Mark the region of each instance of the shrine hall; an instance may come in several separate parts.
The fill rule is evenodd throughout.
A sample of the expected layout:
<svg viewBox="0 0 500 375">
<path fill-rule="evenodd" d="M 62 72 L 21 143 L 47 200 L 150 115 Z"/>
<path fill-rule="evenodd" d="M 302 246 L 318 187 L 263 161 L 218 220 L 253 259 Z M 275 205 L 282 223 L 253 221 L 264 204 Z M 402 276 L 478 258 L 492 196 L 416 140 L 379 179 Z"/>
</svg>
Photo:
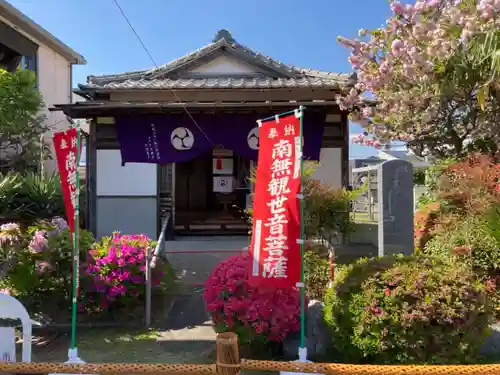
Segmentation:
<svg viewBox="0 0 500 375">
<path fill-rule="evenodd" d="M 74 104 L 55 105 L 52 111 L 62 111 L 72 119 L 87 119 L 90 123 L 86 152 L 86 166 L 87 221 L 89 229 L 99 238 L 118 230 L 124 233 L 142 233 L 157 239 L 165 217 L 169 218 L 167 236 L 248 234 L 249 225 L 242 213 L 252 202 L 252 171 L 256 165 L 259 146 L 259 136 L 257 120 L 304 106 L 303 129 L 305 159 L 319 162 L 314 178 L 338 188 L 348 186 L 348 114 L 340 110 L 335 100 L 336 94 L 355 85 L 355 76 L 298 67 L 285 64 L 237 42 L 227 30 L 220 30 L 210 43 L 169 63 L 151 69 L 88 77 L 87 82 L 79 85 L 75 92 L 85 100 Z"/>
</svg>

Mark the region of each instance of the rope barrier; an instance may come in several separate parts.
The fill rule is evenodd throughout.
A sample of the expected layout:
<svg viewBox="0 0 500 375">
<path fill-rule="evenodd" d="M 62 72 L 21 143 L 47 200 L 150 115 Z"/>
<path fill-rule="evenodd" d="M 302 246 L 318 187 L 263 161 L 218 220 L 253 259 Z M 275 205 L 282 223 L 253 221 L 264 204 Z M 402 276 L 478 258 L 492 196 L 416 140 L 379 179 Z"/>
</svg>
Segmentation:
<svg viewBox="0 0 500 375">
<path fill-rule="evenodd" d="M 242 360 L 241 366 L 241 370 L 246 371 L 280 371 L 304 373 L 312 373 L 330 375 L 416 375 L 487 375 L 500 374 L 500 365 L 409 365 L 405 366 L 401 365 L 359 365 L 341 364 L 319 363 L 284 362 L 272 361 Z"/>
<path fill-rule="evenodd" d="M 48 374 L 54 373 L 65 374 L 138 374 L 147 374 L 160 373 L 176 375 L 216 375 L 216 365 L 172 364 L 146 364 L 104 363 L 94 364 L 90 363 L 86 364 L 47 363 L 35 362 L 13 363 L 9 362 L 0 362 L 0 373 Z"/>
<path fill-rule="evenodd" d="M 281 372 L 279 371 L 332 375 L 487 375 L 500 374 L 500 364 L 484 365 L 365 365 L 288 362 L 249 360 L 242 360 L 241 365 L 226 363 L 219 363 L 219 370 L 233 368 L 237 371 L 252 371 Z M 21 363 L 6 363 L 0 362 L 0 373 L 48 374 L 52 373 L 75 374 L 148 374 L 159 373 L 177 375 L 217 375 L 217 364 L 209 365 L 181 364 L 126 364 L 122 363 L 90 364 Z"/>
</svg>

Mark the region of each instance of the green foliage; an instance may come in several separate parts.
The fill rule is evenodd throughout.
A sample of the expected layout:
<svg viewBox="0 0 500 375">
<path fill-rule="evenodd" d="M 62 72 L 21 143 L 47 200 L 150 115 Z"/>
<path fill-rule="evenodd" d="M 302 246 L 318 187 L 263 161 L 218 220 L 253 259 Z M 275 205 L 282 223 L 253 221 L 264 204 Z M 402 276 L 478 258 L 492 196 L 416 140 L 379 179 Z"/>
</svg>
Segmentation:
<svg viewBox="0 0 500 375">
<path fill-rule="evenodd" d="M 500 318 L 500 228 L 500 207 L 496 204 L 484 215 L 467 217 L 457 222 L 452 226 L 448 226 L 445 231 L 438 232 L 425 246 L 425 253 L 451 257 L 456 261 L 461 263 L 473 270 L 476 274 L 485 284 L 486 290 L 496 309 L 497 318 Z"/>
<path fill-rule="evenodd" d="M 456 163 L 457 163 L 457 159 L 453 158 L 445 158 L 441 159 L 435 160 L 433 164 L 426 170 L 425 183 L 426 188 L 429 193 L 434 193 L 437 189 L 438 182 L 441 177 L 446 171 L 448 167 Z"/>
<path fill-rule="evenodd" d="M 325 319 L 333 334 L 332 345 L 342 361 L 353 363 L 404 363 L 408 364 L 469 363 L 474 360 L 480 345 L 486 336 L 492 319 L 492 314 L 483 285 L 479 283 L 470 268 L 445 258 L 422 256 L 396 256 L 361 260 L 355 264 L 343 267 L 337 274 L 334 285 L 328 292 L 325 302 Z"/>
<path fill-rule="evenodd" d="M 305 279 L 306 291 L 309 298 L 317 300 L 323 300 L 324 295 L 328 286 L 330 279 L 330 267 L 328 258 L 319 254 L 315 251 L 310 250 L 305 252 L 304 263 Z"/>
<path fill-rule="evenodd" d="M 433 237 L 425 246 L 425 253 L 438 256 L 454 256 L 477 272 L 483 275 L 500 271 L 500 249 L 498 239 L 491 235 L 489 230 L 487 221 L 480 217 L 469 217 Z"/>
<path fill-rule="evenodd" d="M 329 239 L 346 235 L 352 231 L 353 227 L 350 214 L 352 201 L 357 192 L 351 192 L 344 189 L 336 189 L 312 179 L 307 179 L 304 183 L 304 192 L 306 196 L 304 203 L 304 217 L 305 233 L 307 238 L 312 238 L 321 237 Z"/>
<path fill-rule="evenodd" d="M 36 78 L 33 72 L 26 70 L 20 70 L 13 73 L 0 69 L 0 151 L 2 155 L 1 171 L 16 171 L 37 170 L 40 165 L 40 161 L 47 148 L 42 141 L 42 136 L 49 129 L 43 124 L 44 118 L 41 114 L 43 107 L 43 102 L 40 94 L 36 87 Z"/>
<path fill-rule="evenodd" d="M 426 171 L 421 169 L 415 169 L 413 175 L 413 184 L 416 185 L 425 185 L 426 175 Z"/>
<path fill-rule="evenodd" d="M 5 175 L 0 175 L 0 217 L 4 217 L 11 216 L 17 217 L 23 211 L 25 207 L 16 202 L 17 193 L 22 187 L 23 183 L 20 177 L 17 173 L 9 173 Z"/>
<path fill-rule="evenodd" d="M 58 174 L 47 175 L 43 175 L 39 173 L 31 172 L 19 173 L 11 172 L 4 175 L 0 175 L 0 220 L 6 221 L 20 221 L 29 225 L 35 220 L 50 218 L 56 216 L 65 216 L 65 211 L 63 195 Z"/>
<path fill-rule="evenodd" d="M 351 191 L 344 189 L 335 189 L 312 178 L 318 166 L 317 162 L 308 161 L 304 163 L 304 169 L 302 179 L 303 188 L 305 196 L 304 218 L 305 234 L 307 238 L 316 238 L 321 237 L 330 240 L 337 237 L 346 235 L 353 230 L 353 226 L 350 213 L 352 201 L 359 195 L 362 189 Z M 251 208 L 244 210 L 243 216 L 248 222 L 252 222 L 252 215 L 253 211 Z M 251 172 L 251 181 L 255 182 L 255 168 Z"/>
<path fill-rule="evenodd" d="M 430 202 L 426 204 L 421 204 L 419 208 L 414 215 L 414 238 L 415 248 L 420 251 L 424 248 L 427 242 L 433 234 L 434 227 L 440 216 L 441 206 L 436 202 Z"/>
</svg>

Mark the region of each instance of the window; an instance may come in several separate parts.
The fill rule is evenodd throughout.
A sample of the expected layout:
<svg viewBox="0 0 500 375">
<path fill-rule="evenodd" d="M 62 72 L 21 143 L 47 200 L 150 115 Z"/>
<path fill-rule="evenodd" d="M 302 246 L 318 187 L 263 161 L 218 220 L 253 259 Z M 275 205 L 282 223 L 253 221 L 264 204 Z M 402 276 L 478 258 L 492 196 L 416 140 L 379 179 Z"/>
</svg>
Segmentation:
<svg viewBox="0 0 500 375">
<path fill-rule="evenodd" d="M 21 61 L 20 68 L 22 69 L 26 69 L 31 71 L 34 72 L 37 79 L 36 87 L 38 87 L 38 64 L 37 55 L 32 55 L 34 56 L 23 56 Z"/>
</svg>

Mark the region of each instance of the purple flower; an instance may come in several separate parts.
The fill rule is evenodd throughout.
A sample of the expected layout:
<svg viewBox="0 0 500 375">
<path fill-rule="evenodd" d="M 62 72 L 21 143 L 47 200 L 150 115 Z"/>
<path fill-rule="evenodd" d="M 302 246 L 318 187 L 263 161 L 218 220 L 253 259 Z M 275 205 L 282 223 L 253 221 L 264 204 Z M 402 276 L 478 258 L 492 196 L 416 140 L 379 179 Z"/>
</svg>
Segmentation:
<svg viewBox="0 0 500 375">
<path fill-rule="evenodd" d="M 135 284 L 139 284 L 144 282 L 144 276 L 140 275 L 132 275 L 130 278 L 131 282 Z"/>
<path fill-rule="evenodd" d="M 123 284 L 118 285 L 112 286 L 110 290 L 109 291 L 109 295 L 113 297 L 115 297 L 119 295 L 122 295 L 126 293 L 127 289 Z"/>
<path fill-rule="evenodd" d="M 61 231 L 69 228 L 68 223 L 67 225 L 67 221 L 60 217 L 54 217 L 51 221 L 51 225 L 55 227 L 53 230 L 47 232 L 47 237 L 51 237 L 56 235 Z"/>
<path fill-rule="evenodd" d="M 35 269 L 37 274 L 41 275 L 52 270 L 52 267 L 50 263 L 46 261 L 36 261 L 35 264 Z"/>
</svg>

